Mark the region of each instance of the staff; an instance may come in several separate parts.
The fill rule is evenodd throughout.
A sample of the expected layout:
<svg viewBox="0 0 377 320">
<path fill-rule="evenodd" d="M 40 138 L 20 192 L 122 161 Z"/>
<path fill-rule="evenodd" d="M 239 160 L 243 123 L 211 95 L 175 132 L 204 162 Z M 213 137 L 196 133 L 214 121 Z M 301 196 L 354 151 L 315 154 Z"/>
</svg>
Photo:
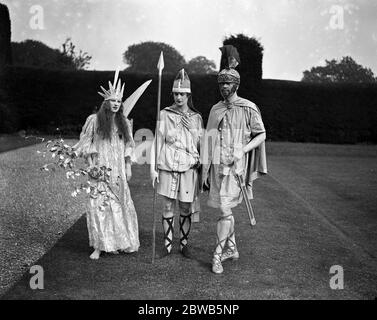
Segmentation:
<svg viewBox="0 0 377 320">
<path fill-rule="evenodd" d="M 162 71 L 164 67 L 164 65 L 163 52 L 161 52 L 157 67 L 159 72 L 158 92 L 157 107 L 156 129 L 155 130 L 155 141 L 156 139 L 154 154 L 155 165 L 155 169 L 157 172 L 158 168 L 158 162 L 157 164 L 158 158 L 158 140 L 156 135 L 158 134 L 158 129 L 160 118 L 161 93 L 161 87 Z M 156 209 L 155 211 L 157 200 L 157 195 L 156 186 L 154 189 L 153 213 L 153 220 L 152 243 L 152 264 L 154 263 L 155 257 L 155 252 L 156 224 Z"/>
<path fill-rule="evenodd" d="M 251 226 L 255 226 L 256 224 L 255 216 L 254 213 L 250 200 L 248 199 L 246 186 L 242 174 L 240 174 L 240 175 L 236 173 L 235 176 L 240 186 L 242 193 L 246 206 L 250 222 Z"/>
</svg>

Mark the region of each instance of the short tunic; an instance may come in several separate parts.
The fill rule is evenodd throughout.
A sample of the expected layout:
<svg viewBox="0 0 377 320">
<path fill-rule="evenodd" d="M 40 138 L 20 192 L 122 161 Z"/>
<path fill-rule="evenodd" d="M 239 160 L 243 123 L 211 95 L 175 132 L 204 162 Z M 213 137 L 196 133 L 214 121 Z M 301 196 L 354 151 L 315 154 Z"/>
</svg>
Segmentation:
<svg viewBox="0 0 377 320">
<path fill-rule="evenodd" d="M 233 154 L 236 148 L 242 148 L 252 140 L 257 135 L 266 131 L 258 108 L 248 100 L 240 98 L 233 104 L 222 105 L 226 108 L 221 119 L 219 120 L 218 131 L 214 145 L 213 156 L 210 163 L 209 178 L 210 187 L 208 205 L 215 208 L 224 207 L 232 208 L 242 202 L 242 192 L 234 173 L 235 165 L 241 168 L 240 173 L 245 174 L 246 157 L 235 164 L 233 158 Z M 249 198 L 252 198 L 251 188 L 249 188 Z"/>
<path fill-rule="evenodd" d="M 161 195 L 165 196 L 171 199 L 177 199 L 182 202 L 193 202 L 194 198 L 198 193 L 198 173 L 196 169 L 189 169 L 184 172 L 176 172 L 161 170 L 159 170 L 159 182 L 157 185 L 157 193 Z"/>
<path fill-rule="evenodd" d="M 198 173 L 196 167 L 200 161 L 200 155 L 199 157 L 201 136 L 203 128 L 203 122 L 200 114 L 191 110 L 185 114 L 170 106 L 161 111 L 157 135 L 158 139 L 154 139 L 153 149 L 157 141 L 159 150 L 157 162 L 159 171 L 159 182 L 157 186 L 157 193 L 172 199 L 177 199 L 183 202 L 193 202 L 199 191 L 199 184 Z M 195 129 L 190 131 L 182 124 L 182 119 L 185 115 L 192 121 Z"/>
</svg>

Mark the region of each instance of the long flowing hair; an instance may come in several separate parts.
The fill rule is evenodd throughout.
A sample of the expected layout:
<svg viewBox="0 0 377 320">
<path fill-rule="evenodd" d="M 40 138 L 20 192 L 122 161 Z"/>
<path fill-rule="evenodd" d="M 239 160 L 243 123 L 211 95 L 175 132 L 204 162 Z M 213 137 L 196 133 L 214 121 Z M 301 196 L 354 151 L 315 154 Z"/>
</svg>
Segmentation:
<svg viewBox="0 0 377 320">
<path fill-rule="evenodd" d="M 97 133 L 104 139 L 111 140 L 111 135 L 113 123 L 111 116 L 112 116 L 112 112 L 110 109 L 110 102 L 105 99 L 97 113 L 97 122 L 98 120 Z M 115 114 L 114 121 L 119 133 L 125 141 L 125 143 L 132 141 L 132 137 L 130 135 L 130 129 L 126 119 L 123 114 L 123 105 L 121 105 L 117 113 Z"/>
<path fill-rule="evenodd" d="M 195 111 L 197 110 L 194 108 L 192 97 L 192 94 L 189 93 L 187 94 L 188 98 L 188 103 L 187 103 L 189 107 L 190 108 Z"/>
</svg>

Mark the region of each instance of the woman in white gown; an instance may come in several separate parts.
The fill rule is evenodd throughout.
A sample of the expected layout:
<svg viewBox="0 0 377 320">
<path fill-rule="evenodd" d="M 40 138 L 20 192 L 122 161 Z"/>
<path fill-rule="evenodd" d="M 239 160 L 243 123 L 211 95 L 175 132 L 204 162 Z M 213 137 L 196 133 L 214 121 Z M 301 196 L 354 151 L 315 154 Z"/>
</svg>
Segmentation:
<svg viewBox="0 0 377 320">
<path fill-rule="evenodd" d="M 104 93 L 99 93 L 105 98 L 98 112 L 88 117 L 80 135 L 80 140 L 74 147 L 78 155 L 86 158 L 90 167 L 98 167 L 105 166 L 110 169 L 110 185 L 111 191 L 107 191 L 110 196 L 108 205 L 102 206 L 104 199 L 104 195 L 99 194 L 97 198 L 90 198 L 90 209 L 87 215 L 87 224 L 89 236 L 89 245 L 94 248 L 94 252 L 90 255 L 90 259 L 98 259 L 102 251 L 115 253 L 119 250 L 125 252 L 136 252 L 139 247 L 138 223 L 137 216 L 127 181 L 131 179 L 131 162 L 134 146 L 130 121 L 124 116 L 123 111 L 122 99 L 124 88 L 118 80 L 118 71 L 109 90 L 102 89 Z"/>
</svg>

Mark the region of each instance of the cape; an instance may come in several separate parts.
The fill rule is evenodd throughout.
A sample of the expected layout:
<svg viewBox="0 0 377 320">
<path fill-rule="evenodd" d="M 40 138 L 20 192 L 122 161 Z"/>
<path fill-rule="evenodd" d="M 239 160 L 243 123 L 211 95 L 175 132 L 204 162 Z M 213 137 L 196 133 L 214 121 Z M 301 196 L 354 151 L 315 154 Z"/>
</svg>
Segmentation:
<svg viewBox="0 0 377 320">
<path fill-rule="evenodd" d="M 230 105 L 221 101 L 212 107 L 208 120 L 206 131 L 203 142 L 202 143 L 204 152 L 203 155 L 204 157 L 202 161 L 203 165 L 202 182 L 203 183 L 207 180 L 213 157 L 214 149 L 209 144 L 208 133 L 212 130 L 218 130 L 220 123 L 224 117 Z M 266 158 L 265 141 L 256 148 L 245 154 L 245 162 L 243 173 L 244 178 L 248 191 L 249 197 L 252 198 L 252 185 L 253 181 L 262 175 L 267 174 L 267 162 Z M 230 104 L 232 108 L 250 108 L 260 114 L 259 108 L 252 102 L 244 98 L 238 97 L 239 98 Z M 245 120 L 241 125 L 241 129 L 245 130 L 247 124 Z M 250 139 L 247 143 L 251 141 L 254 137 L 250 136 Z"/>
</svg>

